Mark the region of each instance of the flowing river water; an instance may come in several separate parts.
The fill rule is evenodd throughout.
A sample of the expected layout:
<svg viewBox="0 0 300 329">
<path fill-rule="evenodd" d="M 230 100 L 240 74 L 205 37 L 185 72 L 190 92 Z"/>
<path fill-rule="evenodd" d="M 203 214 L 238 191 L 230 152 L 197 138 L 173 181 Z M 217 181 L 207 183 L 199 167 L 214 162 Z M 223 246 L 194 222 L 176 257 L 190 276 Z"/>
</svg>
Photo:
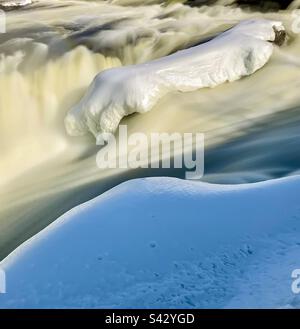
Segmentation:
<svg viewBox="0 0 300 329">
<path fill-rule="evenodd" d="M 21 243 L 45 227 L 69 209 L 94 197 L 125 180 L 136 177 L 165 175 L 183 177 L 183 171 L 178 169 L 114 169 L 100 170 L 96 165 L 96 154 L 99 149 L 93 136 L 71 137 L 65 132 L 64 119 L 69 109 L 78 102 L 97 73 L 107 68 L 140 63 L 161 57 L 198 44 L 226 30 L 242 20 L 250 18 L 263 18 L 282 21 L 288 33 L 288 39 L 282 47 L 276 49 L 270 61 L 265 67 L 249 77 L 211 89 L 203 89 L 187 93 L 173 92 L 162 98 L 149 113 L 128 116 L 121 123 L 128 125 L 129 132 L 142 132 L 148 134 L 152 132 L 200 132 L 205 134 L 205 174 L 202 180 L 217 183 L 245 183 L 275 178 L 299 173 L 300 165 L 300 35 L 297 26 L 297 0 L 288 8 L 274 12 L 263 12 L 226 6 L 219 3 L 210 6 L 192 7 L 178 3 L 158 4 L 163 1 L 135 1 L 131 0 L 95 1 L 41 0 L 29 5 L 6 13 L 6 33 L 0 34 L 0 250 L 0 260 Z"/>
</svg>

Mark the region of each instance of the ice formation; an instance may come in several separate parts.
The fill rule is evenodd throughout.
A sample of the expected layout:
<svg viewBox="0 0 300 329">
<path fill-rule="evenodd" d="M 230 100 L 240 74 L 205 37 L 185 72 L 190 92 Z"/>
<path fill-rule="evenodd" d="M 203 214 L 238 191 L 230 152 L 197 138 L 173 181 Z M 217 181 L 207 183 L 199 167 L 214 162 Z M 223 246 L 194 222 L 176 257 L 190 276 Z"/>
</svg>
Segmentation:
<svg viewBox="0 0 300 329">
<path fill-rule="evenodd" d="M 159 59 L 140 64 L 105 70 L 96 76 L 85 95 L 79 103 L 71 109 L 65 119 L 66 131 L 71 135 L 82 135 L 88 132 L 93 133 L 96 138 L 102 139 L 103 133 L 114 133 L 123 117 L 136 112 L 143 113 L 151 110 L 158 100 L 167 93 L 175 90 L 183 92 L 191 91 L 206 87 L 214 87 L 228 81 L 234 81 L 253 73 L 265 65 L 271 57 L 276 42 L 281 43 L 284 35 L 284 28 L 281 22 L 255 19 L 243 21 L 234 27 L 216 37 L 210 41 Z"/>
</svg>

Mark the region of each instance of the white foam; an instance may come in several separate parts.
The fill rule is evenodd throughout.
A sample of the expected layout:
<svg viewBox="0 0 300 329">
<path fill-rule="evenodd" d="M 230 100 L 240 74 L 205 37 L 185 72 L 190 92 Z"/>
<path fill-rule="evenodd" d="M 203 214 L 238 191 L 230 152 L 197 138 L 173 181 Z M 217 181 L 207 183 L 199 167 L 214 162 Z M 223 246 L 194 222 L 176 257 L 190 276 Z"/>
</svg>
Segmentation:
<svg viewBox="0 0 300 329">
<path fill-rule="evenodd" d="M 11 0 L 6 1 L 0 1 L 0 6 L 5 7 L 3 8 L 8 7 L 20 7 L 28 5 L 32 3 L 32 0 Z"/>
<path fill-rule="evenodd" d="M 117 129 L 119 123 L 123 117 L 135 112 L 143 113 L 151 110 L 157 101 L 168 92 L 175 90 L 185 92 L 207 87 L 214 87 L 228 81 L 234 81 L 253 73 L 266 64 L 272 54 L 274 46 L 270 41 L 275 41 L 275 30 L 284 30 L 282 23 L 268 20 L 246 20 L 208 42 L 150 62 L 106 70 L 97 75 L 82 100 L 72 108 L 65 119 L 66 131 L 71 135 L 82 135 L 89 132 L 100 138 L 102 133 L 113 132 Z"/>
</svg>

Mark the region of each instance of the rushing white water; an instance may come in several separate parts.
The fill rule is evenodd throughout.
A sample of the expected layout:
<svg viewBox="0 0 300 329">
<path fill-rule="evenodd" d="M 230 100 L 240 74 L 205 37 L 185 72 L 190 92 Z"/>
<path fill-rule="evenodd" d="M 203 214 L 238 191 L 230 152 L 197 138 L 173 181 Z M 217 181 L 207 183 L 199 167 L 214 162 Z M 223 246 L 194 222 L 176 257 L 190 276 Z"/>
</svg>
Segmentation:
<svg viewBox="0 0 300 329">
<path fill-rule="evenodd" d="M 152 61 L 199 44 L 247 19 L 265 19 L 282 22 L 289 36 L 287 43 L 280 48 L 276 47 L 270 60 L 261 70 L 246 78 L 211 89 L 207 88 L 188 92 L 172 91 L 160 99 L 149 113 L 125 118 L 123 122 L 127 124 L 129 132 L 205 132 L 206 150 L 206 160 L 204 180 L 225 183 L 247 182 L 294 174 L 300 168 L 299 147 L 300 62 L 299 58 L 300 36 L 292 30 L 294 18 L 290 10 L 268 13 L 252 12 L 220 5 L 194 8 L 180 4 L 166 6 L 137 1 L 135 7 L 131 1 L 88 1 L 46 0 L 34 2 L 23 9 L 6 12 L 7 32 L 0 35 L 0 204 L 0 258 L 72 207 L 102 193 L 109 188 L 131 177 L 164 175 L 181 176 L 181 171 L 135 170 L 99 170 L 95 164 L 97 149 L 92 136 L 71 137 L 65 132 L 64 119 L 68 111 L 79 102 L 96 75 L 102 70 L 128 65 L 134 65 Z"/>
<path fill-rule="evenodd" d="M 4 8 L 9 8 L 20 7 L 28 5 L 32 3 L 32 1 L 30 0 L 10 0 L 6 1 L 1 0 L 0 2 L 0 6 L 2 6 Z"/>
</svg>

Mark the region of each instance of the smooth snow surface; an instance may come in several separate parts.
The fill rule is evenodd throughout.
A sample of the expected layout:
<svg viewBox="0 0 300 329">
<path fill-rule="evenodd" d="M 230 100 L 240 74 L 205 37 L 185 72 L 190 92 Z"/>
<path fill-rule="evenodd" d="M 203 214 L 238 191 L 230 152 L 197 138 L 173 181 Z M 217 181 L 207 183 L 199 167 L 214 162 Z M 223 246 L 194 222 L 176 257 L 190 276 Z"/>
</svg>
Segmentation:
<svg viewBox="0 0 300 329">
<path fill-rule="evenodd" d="M 233 307 L 300 307 L 300 297 L 291 292 L 291 272 L 300 266 L 300 176 L 270 181 L 243 185 L 218 185 L 167 178 L 153 178 L 132 180 L 118 186 L 98 197 L 69 211 L 54 223 L 18 248 L 3 261 L 0 265 L 6 272 L 7 282 L 7 293 L 0 296 L 0 307 L 20 308 L 35 307 L 173 307 L 177 308 L 188 307 L 212 308 Z"/>
</svg>

